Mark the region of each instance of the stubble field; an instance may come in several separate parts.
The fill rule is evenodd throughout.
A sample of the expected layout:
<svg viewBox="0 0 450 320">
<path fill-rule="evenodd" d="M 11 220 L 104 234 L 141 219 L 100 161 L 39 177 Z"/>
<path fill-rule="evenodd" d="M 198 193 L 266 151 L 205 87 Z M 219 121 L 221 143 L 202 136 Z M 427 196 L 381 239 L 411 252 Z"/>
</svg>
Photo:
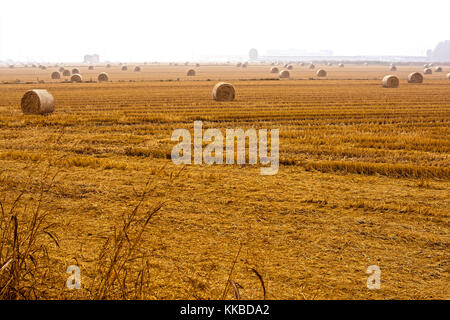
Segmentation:
<svg viewBox="0 0 450 320">
<path fill-rule="evenodd" d="M 0 194 L 1 212 L 0 283 L 6 284 L 0 292 L 2 298 L 88 299 L 92 298 L 195 299 L 235 299 L 237 294 L 244 299 L 450 299 L 449 276 L 450 80 L 444 79 L 449 67 L 444 67 L 444 72 L 426 76 L 423 84 L 407 84 L 406 77 L 411 71 L 421 71 L 423 67 L 399 66 L 397 72 L 390 72 L 387 66 L 317 66 L 328 70 L 327 78 L 318 80 L 313 70 L 294 65 L 290 80 L 279 80 L 268 72 L 269 65 L 250 65 L 245 69 L 230 65 L 199 66 L 195 77 L 186 77 L 187 66 L 144 65 L 138 74 L 130 64 L 128 72 L 121 71 L 119 66 L 89 70 L 84 65 L 80 71 L 87 83 L 64 83 L 49 78 L 54 68 L 43 70 L 28 68 L 0 69 Z M 280 129 L 280 169 L 276 176 L 261 176 L 258 165 L 198 165 L 176 166 L 170 160 L 173 130 L 181 128 L 192 130 L 194 120 L 202 120 L 204 128 Z M 27 89 L 47 89 L 55 97 L 55 112 L 48 116 L 23 116 L 19 101 Z M 210 92 L 218 80 L 227 80 L 236 87 L 236 101 L 215 103 Z M 67 268 L 71 264 L 81 268 L 82 289 L 73 291 L 66 288 Z M 366 268 L 375 264 L 381 268 L 381 290 L 368 290 Z M 397 74 L 401 80 L 399 89 L 381 88 L 381 78 L 387 74 Z M 37 211 L 44 216 L 36 230 L 32 250 L 23 252 L 29 243 L 30 226 L 36 225 L 32 217 Z M 96 77 L 101 70 L 109 73 L 111 82 L 95 83 Z M 14 265 L 14 257 L 30 253 L 21 266 Z M 47 185 L 55 175 L 51 188 Z"/>
</svg>

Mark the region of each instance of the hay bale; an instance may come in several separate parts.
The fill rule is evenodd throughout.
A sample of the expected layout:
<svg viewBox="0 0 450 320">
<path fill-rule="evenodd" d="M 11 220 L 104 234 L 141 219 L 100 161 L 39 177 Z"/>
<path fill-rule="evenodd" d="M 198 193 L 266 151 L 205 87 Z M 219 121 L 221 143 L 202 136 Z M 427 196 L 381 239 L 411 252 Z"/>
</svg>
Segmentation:
<svg viewBox="0 0 450 320">
<path fill-rule="evenodd" d="M 51 74 L 51 78 L 54 80 L 62 78 L 61 77 L 60 72 L 56 71 Z"/>
<path fill-rule="evenodd" d="M 21 103 L 21 107 L 24 114 L 29 115 L 44 115 L 52 113 L 54 110 L 54 99 L 52 95 L 48 91 L 40 89 L 36 89 L 34 90 L 30 90 L 26 92 L 22 98 Z"/>
<path fill-rule="evenodd" d="M 73 68 L 72 71 L 72 75 L 75 74 L 79 74 L 80 72 L 78 68 Z"/>
<path fill-rule="evenodd" d="M 137 66 L 134 68 L 134 72 L 141 72 L 141 67 Z"/>
<path fill-rule="evenodd" d="M 65 68 L 64 67 L 60 67 L 59 70 L 60 74 L 61 73 L 65 71 Z"/>
<path fill-rule="evenodd" d="M 289 66 L 288 64 L 286 68 L 289 70 L 293 70 L 293 66 L 289 64 Z"/>
<path fill-rule="evenodd" d="M 270 73 L 277 74 L 279 73 L 279 69 L 277 67 L 273 67 L 270 69 Z"/>
<path fill-rule="evenodd" d="M 112 65 L 108 64 L 107 63 L 106 68 L 111 68 L 111 66 Z"/>
<path fill-rule="evenodd" d="M 193 69 L 189 69 L 187 72 L 187 76 L 195 76 L 196 74 L 195 70 Z"/>
<path fill-rule="evenodd" d="M 327 72 L 323 69 L 319 69 L 316 74 L 318 77 L 325 77 L 327 76 Z"/>
<path fill-rule="evenodd" d="M 282 79 L 285 79 L 290 78 L 290 75 L 289 71 L 285 70 L 283 70 L 279 73 L 279 77 Z"/>
<path fill-rule="evenodd" d="M 241 67 L 242 65 L 242 63 L 238 62 L 236 65 L 236 67 Z"/>
<path fill-rule="evenodd" d="M 195 65 L 197 68 L 201 66 L 200 65 L 199 63 L 195 63 L 197 64 Z"/>
<path fill-rule="evenodd" d="M 123 71 L 127 71 L 128 70 L 127 66 L 122 66 L 121 70 Z"/>
<path fill-rule="evenodd" d="M 397 88 L 399 85 L 399 78 L 393 75 L 388 75 L 384 77 L 382 81 L 382 84 L 384 88 Z"/>
<path fill-rule="evenodd" d="M 75 82 L 80 83 L 82 82 L 82 76 L 79 74 L 73 74 L 71 77 L 71 82 Z"/>
<path fill-rule="evenodd" d="M 432 69 L 431 68 L 428 68 L 424 69 L 424 74 L 429 75 L 433 74 L 432 73 Z"/>
<path fill-rule="evenodd" d="M 242 64 L 242 68 L 247 68 L 248 64 L 247 62 L 246 62 Z"/>
<path fill-rule="evenodd" d="M 235 99 L 235 90 L 233 86 L 231 84 L 223 82 L 219 82 L 214 86 L 212 94 L 213 95 L 213 99 L 217 101 L 231 101 Z"/>
<path fill-rule="evenodd" d="M 412 72 L 414 73 L 409 74 L 408 79 L 408 83 L 422 83 L 423 81 L 423 77 L 421 73 L 417 72 Z"/>
<path fill-rule="evenodd" d="M 311 63 L 310 65 L 309 63 L 309 69 L 315 69 L 315 65 Z"/>
<path fill-rule="evenodd" d="M 94 66 L 90 66 L 89 65 L 88 70 L 94 70 Z"/>
<path fill-rule="evenodd" d="M 63 76 L 67 77 L 71 75 L 71 74 L 70 70 L 64 70 L 63 72 Z"/>
<path fill-rule="evenodd" d="M 439 66 L 435 68 L 435 72 L 442 72 L 443 71 L 442 67 Z"/>
<path fill-rule="evenodd" d="M 109 81 L 109 77 L 107 73 L 103 72 L 101 72 L 98 76 L 98 78 L 97 78 L 99 82 L 105 82 Z"/>
<path fill-rule="evenodd" d="M 338 66 L 340 67 L 338 68 L 343 68 L 344 66 L 343 62 L 342 64 L 341 62 Z"/>
<path fill-rule="evenodd" d="M 305 66 L 305 63 L 301 62 L 303 63 L 300 63 L 300 66 L 303 67 Z"/>
<path fill-rule="evenodd" d="M 397 67 L 395 65 L 391 65 L 390 67 L 390 71 L 397 71 Z"/>
</svg>

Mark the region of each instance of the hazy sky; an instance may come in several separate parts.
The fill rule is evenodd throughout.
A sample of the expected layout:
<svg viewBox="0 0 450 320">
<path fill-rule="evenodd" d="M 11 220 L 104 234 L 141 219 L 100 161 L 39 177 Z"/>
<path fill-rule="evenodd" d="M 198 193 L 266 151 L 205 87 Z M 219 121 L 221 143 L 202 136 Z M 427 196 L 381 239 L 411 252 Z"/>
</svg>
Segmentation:
<svg viewBox="0 0 450 320">
<path fill-rule="evenodd" d="M 139 61 L 188 60 L 204 55 L 247 55 L 249 48 L 256 47 L 261 54 L 270 49 L 300 49 L 315 52 L 325 49 L 333 50 L 335 55 L 424 55 L 427 49 L 434 48 L 439 41 L 450 39 L 450 0 L 410 0 L 406 1 L 380 0 L 318 0 L 310 1 L 288 0 L 221 0 L 176 0 L 148 1 L 128 0 L 124 1 L 104 0 L 1 0 L 0 5 L 0 59 L 51 61 L 81 61 L 85 53 L 99 53 L 102 60 L 121 61 Z"/>
</svg>

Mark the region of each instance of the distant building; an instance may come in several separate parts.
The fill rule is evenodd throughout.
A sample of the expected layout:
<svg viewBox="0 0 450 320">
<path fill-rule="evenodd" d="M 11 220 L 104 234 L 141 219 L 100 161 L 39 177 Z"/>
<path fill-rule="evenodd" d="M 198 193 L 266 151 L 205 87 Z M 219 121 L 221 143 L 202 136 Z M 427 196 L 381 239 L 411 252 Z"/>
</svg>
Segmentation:
<svg viewBox="0 0 450 320">
<path fill-rule="evenodd" d="M 92 55 L 85 55 L 84 58 L 84 63 L 91 64 L 96 64 L 100 62 L 100 59 L 98 54 L 94 54 Z"/>
<path fill-rule="evenodd" d="M 312 52 L 307 50 L 290 48 L 291 49 L 283 50 L 276 49 L 268 50 L 266 55 L 271 56 L 324 56 L 322 57 L 329 56 L 333 56 L 333 51 L 331 50 L 321 50 L 318 52 Z"/>
<path fill-rule="evenodd" d="M 447 41 L 440 42 L 436 47 L 431 53 L 429 57 L 431 60 L 435 61 L 446 62 L 450 62 L 450 40 L 445 40 Z"/>
<path fill-rule="evenodd" d="M 251 50 L 250 48 L 249 54 L 249 58 L 252 60 L 257 60 L 258 58 L 258 53 L 257 49 L 253 48 Z"/>
</svg>

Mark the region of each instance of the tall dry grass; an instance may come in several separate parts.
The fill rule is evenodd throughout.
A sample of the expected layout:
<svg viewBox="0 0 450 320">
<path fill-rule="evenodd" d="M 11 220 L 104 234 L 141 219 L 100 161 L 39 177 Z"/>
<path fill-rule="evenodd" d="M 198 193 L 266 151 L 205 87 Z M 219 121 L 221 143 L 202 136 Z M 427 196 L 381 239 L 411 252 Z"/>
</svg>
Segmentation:
<svg viewBox="0 0 450 320">
<path fill-rule="evenodd" d="M 45 240 L 50 239 L 59 247 L 57 235 L 52 230 L 55 225 L 50 218 L 51 213 L 43 209 L 43 205 L 46 195 L 53 186 L 58 173 L 51 174 L 50 165 L 44 173 L 39 185 L 38 195 L 31 206 L 23 201 L 29 192 L 30 184 L 21 189 L 9 205 L 6 204 L 7 200 L 5 195 L 0 194 L 0 299 L 35 299 L 41 297 L 42 284 L 47 275 L 50 266 L 48 252 L 48 246 Z M 0 179 L 0 185 L 4 184 L 6 178 L 3 175 Z"/>
</svg>

